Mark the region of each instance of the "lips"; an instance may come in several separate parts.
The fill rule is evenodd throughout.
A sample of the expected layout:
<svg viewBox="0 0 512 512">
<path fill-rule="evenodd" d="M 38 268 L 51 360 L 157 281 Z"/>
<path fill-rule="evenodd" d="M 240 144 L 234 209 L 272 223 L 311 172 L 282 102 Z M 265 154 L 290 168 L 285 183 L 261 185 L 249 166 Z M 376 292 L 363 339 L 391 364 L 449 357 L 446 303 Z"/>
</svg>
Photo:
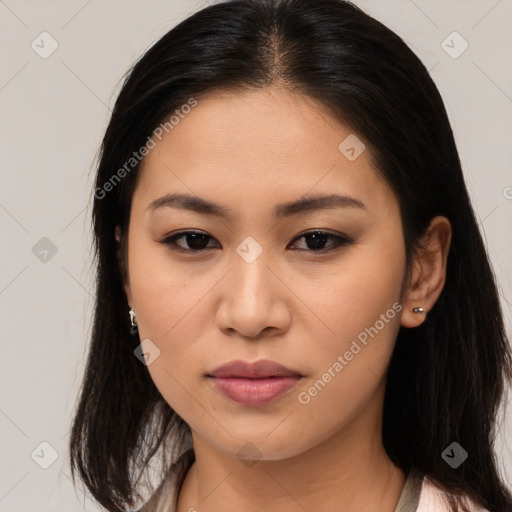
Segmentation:
<svg viewBox="0 0 512 512">
<path fill-rule="evenodd" d="M 246 362 L 242 360 L 235 360 L 219 367 L 209 374 L 207 376 L 227 378 L 230 377 L 237 378 L 257 378 L 280 377 L 303 377 L 299 372 L 287 368 L 275 362 L 267 360 L 260 360 L 253 362 Z"/>
<path fill-rule="evenodd" d="M 251 363 L 239 360 L 223 365 L 206 376 L 214 383 L 214 388 L 236 403 L 251 407 L 260 406 L 272 402 L 289 393 L 303 377 L 299 372 L 287 368 L 273 361 L 262 360 Z"/>
</svg>

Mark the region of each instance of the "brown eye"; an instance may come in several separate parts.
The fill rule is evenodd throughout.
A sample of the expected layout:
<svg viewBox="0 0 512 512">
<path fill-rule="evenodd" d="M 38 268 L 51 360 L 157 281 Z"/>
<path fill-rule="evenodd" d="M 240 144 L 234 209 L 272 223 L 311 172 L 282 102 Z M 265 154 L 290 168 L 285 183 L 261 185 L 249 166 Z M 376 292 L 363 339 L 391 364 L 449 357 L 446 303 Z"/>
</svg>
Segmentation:
<svg viewBox="0 0 512 512">
<path fill-rule="evenodd" d="M 353 243 L 353 239 L 346 236 L 336 235 L 320 230 L 315 230 L 301 235 L 294 240 L 304 239 L 305 240 L 310 252 L 327 252 L 335 249 L 339 247 Z M 329 239 L 334 240 L 334 244 L 332 244 L 326 248 L 324 247 Z"/>
<path fill-rule="evenodd" d="M 180 233 L 179 233 L 165 239 L 161 242 L 163 245 L 170 246 L 177 246 L 178 250 L 182 250 L 190 252 L 199 252 L 207 248 L 207 244 L 208 240 L 213 238 L 204 233 L 195 231 L 185 231 Z M 179 239 L 184 239 L 185 246 L 176 243 Z M 175 247 L 169 247 L 172 249 Z"/>
</svg>

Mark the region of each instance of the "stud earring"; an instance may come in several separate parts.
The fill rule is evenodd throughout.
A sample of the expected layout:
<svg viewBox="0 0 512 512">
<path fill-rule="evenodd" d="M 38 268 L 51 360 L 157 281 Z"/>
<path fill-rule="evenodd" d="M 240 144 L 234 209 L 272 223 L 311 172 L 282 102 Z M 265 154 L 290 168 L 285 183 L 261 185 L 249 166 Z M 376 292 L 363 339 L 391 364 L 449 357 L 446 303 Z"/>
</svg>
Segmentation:
<svg viewBox="0 0 512 512">
<path fill-rule="evenodd" d="M 415 307 L 414 309 L 413 307 L 413 312 L 416 313 L 425 313 L 423 308 L 421 307 Z"/>
<path fill-rule="evenodd" d="M 130 323 L 131 325 L 130 330 L 130 334 L 133 335 L 137 335 L 138 331 L 138 325 L 136 321 L 135 315 L 135 311 L 131 307 L 129 311 L 130 319 Z"/>
</svg>

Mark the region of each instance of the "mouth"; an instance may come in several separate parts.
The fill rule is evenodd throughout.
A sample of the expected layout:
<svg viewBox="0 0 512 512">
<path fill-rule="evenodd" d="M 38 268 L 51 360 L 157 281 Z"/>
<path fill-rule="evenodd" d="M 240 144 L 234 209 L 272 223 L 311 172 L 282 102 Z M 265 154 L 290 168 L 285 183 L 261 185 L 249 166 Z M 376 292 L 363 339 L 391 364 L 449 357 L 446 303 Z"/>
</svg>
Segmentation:
<svg viewBox="0 0 512 512">
<path fill-rule="evenodd" d="M 281 377 L 302 377 L 300 372 L 288 368 L 276 362 L 264 359 L 261 359 L 254 362 L 249 362 L 241 360 L 237 360 L 229 362 L 217 368 L 208 374 L 207 377 L 232 378 L 252 378 L 256 379 L 260 378 Z"/>
<path fill-rule="evenodd" d="M 266 360 L 260 360 L 252 363 L 238 360 L 223 365 L 205 376 L 214 384 L 215 389 L 236 403 L 248 406 L 259 406 L 273 402 L 292 391 L 303 377 L 298 371 L 292 370 L 272 361 Z"/>
</svg>

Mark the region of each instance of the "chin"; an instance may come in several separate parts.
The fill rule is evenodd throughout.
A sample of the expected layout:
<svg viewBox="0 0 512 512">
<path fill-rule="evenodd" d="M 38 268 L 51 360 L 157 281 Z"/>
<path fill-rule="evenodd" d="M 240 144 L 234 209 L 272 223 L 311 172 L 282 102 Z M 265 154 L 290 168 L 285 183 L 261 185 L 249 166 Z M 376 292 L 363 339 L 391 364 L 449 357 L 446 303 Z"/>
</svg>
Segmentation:
<svg viewBox="0 0 512 512">
<path fill-rule="evenodd" d="M 231 431 L 234 437 L 224 437 L 225 443 L 219 444 L 219 438 L 209 441 L 219 450 L 233 457 L 237 458 L 248 467 L 251 467 L 259 461 L 276 461 L 288 459 L 300 455 L 315 445 L 314 441 L 306 445 L 303 438 L 299 439 L 295 439 L 291 436 L 291 432 L 282 431 L 280 437 L 274 433 L 270 434 L 272 428 L 258 435 L 251 431 L 237 435 L 236 433 Z"/>
</svg>

